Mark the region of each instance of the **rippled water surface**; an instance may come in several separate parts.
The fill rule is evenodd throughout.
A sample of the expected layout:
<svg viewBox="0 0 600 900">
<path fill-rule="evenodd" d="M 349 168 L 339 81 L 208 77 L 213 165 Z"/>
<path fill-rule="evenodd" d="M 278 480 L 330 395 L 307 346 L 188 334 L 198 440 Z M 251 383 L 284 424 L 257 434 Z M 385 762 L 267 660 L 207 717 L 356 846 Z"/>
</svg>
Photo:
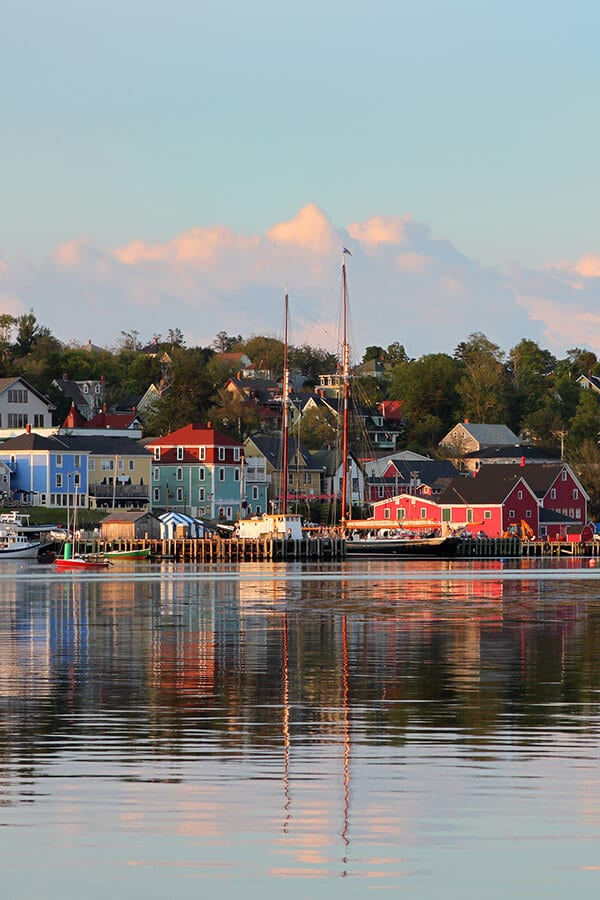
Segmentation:
<svg viewBox="0 0 600 900">
<path fill-rule="evenodd" d="M 0 879 L 6 897 L 251 898 L 363 896 L 381 891 L 412 898 L 596 896 L 600 893 L 600 571 L 573 560 L 542 569 L 534 563 L 352 562 L 334 566 L 248 565 L 207 569 L 172 565 L 124 565 L 99 574 L 65 576 L 37 564 L 4 563 L 0 571 Z"/>
</svg>

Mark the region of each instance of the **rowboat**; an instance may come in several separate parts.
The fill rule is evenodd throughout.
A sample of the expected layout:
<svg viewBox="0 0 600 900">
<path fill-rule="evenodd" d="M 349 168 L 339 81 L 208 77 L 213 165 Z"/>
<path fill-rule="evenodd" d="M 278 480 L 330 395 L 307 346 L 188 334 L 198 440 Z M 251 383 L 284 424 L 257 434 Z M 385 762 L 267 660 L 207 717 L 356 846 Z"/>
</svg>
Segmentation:
<svg viewBox="0 0 600 900">
<path fill-rule="evenodd" d="M 130 560 L 145 559 L 149 558 L 151 552 L 150 548 L 139 548 L 141 549 L 119 550 L 107 551 L 103 553 L 104 558 L 115 561 L 122 560 Z"/>
<path fill-rule="evenodd" d="M 111 565 L 109 561 L 100 557 L 89 557 L 76 555 L 69 558 L 61 557 L 56 558 L 55 565 L 60 569 L 82 570 L 107 568 Z"/>
</svg>

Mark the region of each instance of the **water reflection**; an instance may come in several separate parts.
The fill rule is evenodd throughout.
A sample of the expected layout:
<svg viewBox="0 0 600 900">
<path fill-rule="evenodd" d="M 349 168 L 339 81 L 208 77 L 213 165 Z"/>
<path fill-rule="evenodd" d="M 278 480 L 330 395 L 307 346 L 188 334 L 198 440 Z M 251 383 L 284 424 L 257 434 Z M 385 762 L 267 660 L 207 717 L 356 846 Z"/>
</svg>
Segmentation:
<svg viewBox="0 0 600 900">
<path fill-rule="evenodd" d="M 522 839 L 547 829 L 553 804 L 567 833 L 598 829 L 598 692 L 600 688 L 600 603 L 595 575 L 573 560 L 542 571 L 533 561 L 520 564 L 404 563 L 399 577 L 397 563 L 345 564 L 333 567 L 248 565 L 199 571 L 177 566 L 134 568 L 123 573 L 70 579 L 30 566 L 0 572 L 0 691 L 2 742 L 0 797 L 7 825 L 52 830 L 43 842 L 60 855 L 66 828 L 75 847 L 85 844 L 84 835 L 103 833 L 115 856 L 114 878 L 127 864 L 149 871 L 162 858 L 171 878 L 173 866 L 200 865 L 204 878 L 236 878 L 240 872 L 258 879 L 312 877 L 324 882 L 347 875 L 384 880 L 389 888 L 410 877 L 412 897 L 433 888 L 439 871 L 428 854 L 450 850 L 466 865 L 471 840 L 514 840 L 516 812 L 528 811 Z M 42 826 L 27 810 L 43 809 Z M 34 872 L 17 883 L 34 887 Z"/>
</svg>

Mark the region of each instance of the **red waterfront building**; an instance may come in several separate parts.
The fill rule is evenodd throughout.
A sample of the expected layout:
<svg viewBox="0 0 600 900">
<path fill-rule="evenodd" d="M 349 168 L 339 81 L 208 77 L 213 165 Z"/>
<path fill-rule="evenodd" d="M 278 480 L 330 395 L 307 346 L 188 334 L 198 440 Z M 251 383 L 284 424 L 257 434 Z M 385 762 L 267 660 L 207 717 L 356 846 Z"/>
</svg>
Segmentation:
<svg viewBox="0 0 600 900">
<path fill-rule="evenodd" d="M 566 537 L 569 527 L 583 526 L 587 519 L 587 494 L 566 462 L 553 464 L 533 464 L 529 466 L 497 465 L 482 466 L 476 476 L 455 478 L 436 499 L 404 493 L 374 504 L 374 517 L 379 520 L 394 522 L 404 527 L 420 529 L 436 528 L 466 531 L 474 535 L 482 533 L 489 537 L 501 536 L 513 525 L 520 526 L 524 521 L 536 537 L 554 539 Z"/>
</svg>

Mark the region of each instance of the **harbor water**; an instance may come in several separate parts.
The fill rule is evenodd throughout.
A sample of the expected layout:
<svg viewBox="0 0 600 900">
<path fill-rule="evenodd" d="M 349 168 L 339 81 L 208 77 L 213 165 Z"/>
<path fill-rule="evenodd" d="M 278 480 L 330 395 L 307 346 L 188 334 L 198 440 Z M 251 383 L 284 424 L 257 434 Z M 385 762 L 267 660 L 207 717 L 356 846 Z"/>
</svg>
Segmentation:
<svg viewBox="0 0 600 900">
<path fill-rule="evenodd" d="M 58 573 L 51 567 L 28 562 L 5 563 L 0 570 L 0 835 L 0 877 L 6 897 L 126 898 L 324 898 L 399 895 L 415 898 L 595 897 L 600 891 L 600 574 L 590 560 L 384 561 L 213 564 L 123 563 L 98 573 Z"/>
</svg>

